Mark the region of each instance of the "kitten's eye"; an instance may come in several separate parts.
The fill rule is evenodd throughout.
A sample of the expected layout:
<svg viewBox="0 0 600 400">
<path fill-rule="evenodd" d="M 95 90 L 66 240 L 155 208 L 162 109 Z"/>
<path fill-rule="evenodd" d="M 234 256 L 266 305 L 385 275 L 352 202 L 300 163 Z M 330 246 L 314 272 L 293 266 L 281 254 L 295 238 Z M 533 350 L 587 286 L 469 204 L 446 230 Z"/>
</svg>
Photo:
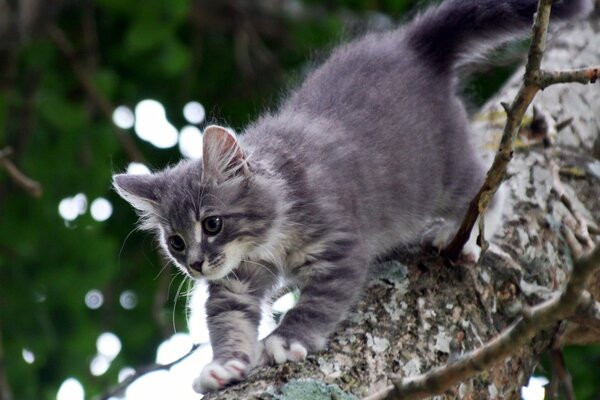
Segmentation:
<svg viewBox="0 0 600 400">
<path fill-rule="evenodd" d="M 207 235 L 212 236 L 213 236 L 217 234 L 221 231 L 223 226 L 223 222 L 221 217 L 213 216 L 207 218 L 203 220 L 202 225 L 204 231 Z"/>
<path fill-rule="evenodd" d="M 182 237 L 178 235 L 174 235 L 169 237 L 168 242 L 172 249 L 178 252 L 182 252 L 185 248 L 185 243 Z"/>
</svg>

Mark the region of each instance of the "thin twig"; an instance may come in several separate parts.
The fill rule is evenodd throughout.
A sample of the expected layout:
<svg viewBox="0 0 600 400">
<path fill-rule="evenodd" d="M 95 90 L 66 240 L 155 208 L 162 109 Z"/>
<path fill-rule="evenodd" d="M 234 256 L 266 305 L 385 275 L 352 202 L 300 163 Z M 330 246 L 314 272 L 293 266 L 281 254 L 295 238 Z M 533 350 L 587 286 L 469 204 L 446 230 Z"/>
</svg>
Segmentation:
<svg viewBox="0 0 600 400">
<path fill-rule="evenodd" d="M 507 118 L 500 144 L 492 165 L 488 172 L 484 183 L 470 204 L 468 210 L 458 231 L 448 246 L 442 251 L 442 255 L 452 260 L 457 260 L 463 247 L 468 240 L 474 225 L 481 211 L 485 211 L 506 174 L 508 164 L 513 156 L 513 144 L 519 131 L 524 114 L 538 91 L 552 84 L 569 82 L 592 83 L 598 81 L 598 75 L 600 70 L 596 67 L 577 70 L 552 72 L 539 70 L 545 46 L 546 38 L 552 0 L 539 0 L 538 7 L 532 31 L 532 37 L 523 82 L 516 97 L 510 106 L 503 104 L 507 114 Z"/>
<path fill-rule="evenodd" d="M 592 84 L 600 79 L 600 67 L 596 66 L 597 67 L 591 67 L 573 70 L 551 71 L 539 70 L 534 76 L 534 81 L 542 90 L 554 84 L 571 83 Z"/>
<path fill-rule="evenodd" d="M 591 249 L 594 245 L 589 232 L 588 224 L 584 217 L 576 210 L 571 199 L 565 190 L 559 175 L 560 170 L 553 158 L 546 156 L 551 170 L 553 181 L 553 185 L 552 189 L 556 194 L 561 202 L 571 214 L 576 221 L 574 228 L 574 233 L 576 237 L 587 250 Z"/>
<path fill-rule="evenodd" d="M 7 158 L 13 153 L 12 148 L 8 147 L 0 150 L 0 164 L 7 172 L 12 181 L 32 196 L 35 197 L 40 197 L 42 194 L 42 187 L 40 183 L 28 177 L 18 169 L 14 163 Z"/>
<path fill-rule="evenodd" d="M 13 398 L 11 389 L 8 380 L 6 372 L 6 362 L 3 349 L 3 345 L 2 332 L 0 327 L 0 400 L 12 400 Z"/>
<path fill-rule="evenodd" d="M 14 150 L 9 146 L 6 147 L 0 150 L 0 160 L 6 158 L 7 158 L 13 154 L 14 152 Z"/>
<path fill-rule="evenodd" d="M 555 374 L 564 395 L 564 400 L 575 400 L 574 388 L 573 388 L 571 376 L 566 366 L 563 354 L 561 349 L 555 349 L 551 351 L 551 358 L 552 362 L 553 372 Z"/>
<path fill-rule="evenodd" d="M 134 141 L 128 133 L 115 125 L 112 121 L 112 114 L 115 108 L 105 96 L 97 89 L 87 68 L 80 62 L 72 45 L 62 30 L 55 25 L 50 25 L 47 29 L 48 34 L 59 50 L 68 61 L 73 72 L 77 80 L 88 97 L 92 104 L 94 104 L 110 124 L 123 148 L 131 160 L 146 164 L 145 158 L 140 150 Z"/>
<path fill-rule="evenodd" d="M 433 369 L 426 373 L 418 376 L 397 380 L 383 390 L 363 400 L 419 399 L 442 393 L 456 384 L 489 368 L 493 365 L 528 343 L 537 334 L 544 329 L 559 321 L 567 318 L 579 309 L 588 307 L 595 302 L 589 293 L 585 289 L 589 277 L 600 265 L 600 246 L 597 246 L 589 255 L 578 259 L 574 265 L 573 272 L 564 290 L 551 299 L 524 311 L 522 315 L 498 336 L 480 348 L 467 353 L 455 362 Z"/>
<path fill-rule="evenodd" d="M 188 353 L 187 353 L 178 359 L 168 364 L 152 364 L 138 368 L 136 372 L 125 379 L 121 382 L 110 389 L 102 395 L 96 398 L 96 400 L 108 400 L 109 398 L 122 395 L 125 389 L 135 381 L 144 375 L 148 374 L 148 373 L 160 370 L 169 370 L 173 366 L 179 363 L 187 358 L 197 350 L 200 346 L 200 344 L 194 344 Z"/>
<path fill-rule="evenodd" d="M 588 327 L 592 328 L 600 332 L 600 302 L 596 301 L 587 304 L 582 306 L 578 308 L 576 313 L 568 318 L 569 321 Z"/>
</svg>

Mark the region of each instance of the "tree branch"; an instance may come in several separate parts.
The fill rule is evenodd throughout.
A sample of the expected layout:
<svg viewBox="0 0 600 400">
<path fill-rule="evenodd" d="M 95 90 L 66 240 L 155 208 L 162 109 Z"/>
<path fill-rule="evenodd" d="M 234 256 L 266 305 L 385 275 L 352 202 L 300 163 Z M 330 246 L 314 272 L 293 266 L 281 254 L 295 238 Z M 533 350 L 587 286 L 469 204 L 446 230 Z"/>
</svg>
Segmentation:
<svg viewBox="0 0 600 400">
<path fill-rule="evenodd" d="M 396 380 L 384 390 L 366 398 L 364 400 L 418 399 L 442 393 L 459 382 L 477 374 L 503 359 L 522 346 L 526 345 L 537 333 L 560 320 L 566 319 L 580 308 L 586 308 L 595 303 L 592 297 L 585 289 L 589 277 L 600 265 L 600 246 L 597 246 L 589 255 L 578 259 L 575 263 L 572 274 L 563 292 L 544 302 L 530 309 L 524 310 L 521 316 L 497 337 L 485 345 L 464 355 L 448 365 L 439 367 L 419 376 Z"/>
<path fill-rule="evenodd" d="M 541 70 L 536 72 L 533 77 L 533 80 L 542 90 L 554 84 L 571 83 L 592 84 L 597 82 L 600 77 L 600 66 L 591 67 L 573 70 L 553 71 L 547 71 Z"/>
<path fill-rule="evenodd" d="M 151 372 L 162 370 L 169 370 L 173 366 L 179 363 L 187 358 L 197 350 L 200 346 L 200 344 L 194 344 L 188 353 L 187 353 L 178 359 L 168 364 L 158 364 L 156 363 L 140 367 L 136 372 L 125 379 L 121 382 L 110 389 L 102 395 L 96 398 L 96 400 L 107 400 L 115 396 L 121 396 L 127 387 L 141 377 Z"/>
<path fill-rule="evenodd" d="M 573 388 L 571 376 L 566 366 L 563 354 L 561 349 L 553 349 L 550 353 L 551 358 L 552 362 L 553 372 L 553 377 L 557 382 L 562 390 L 565 400 L 575 400 L 574 388 Z"/>
<path fill-rule="evenodd" d="M 13 400 L 12 392 L 6 375 L 6 362 L 4 356 L 2 341 L 2 332 L 0 327 L 0 400 Z"/>
<path fill-rule="evenodd" d="M 597 81 L 600 71 L 597 67 L 571 71 L 548 72 L 540 70 L 541 61 L 544 52 L 552 0 L 539 0 L 532 36 L 523 82 L 516 97 L 510 106 L 505 106 L 507 118 L 500 144 L 492 165 L 487 174 L 485 181 L 473 200 L 470 202 L 468 210 L 459 229 L 451 243 L 442 251 L 442 255 L 452 260 L 457 260 L 463 247 L 468 240 L 474 225 L 479 215 L 485 211 L 506 174 L 507 166 L 513 156 L 513 146 L 521 125 L 523 117 L 528 107 L 539 90 L 553 84 L 570 82 L 593 83 Z"/>
<path fill-rule="evenodd" d="M 12 148 L 6 147 L 0 151 L 0 164 L 7 172 L 12 181 L 32 196 L 35 197 L 40 197 L 42 194 L 42 188 L 40 183 L 28 177 L 19 170 L 12 161 L 11 162 L 8 158 L 13 152 Z"/>
<path fill-rule="evenodd" d="M 134 141 L 128 133 L 115 125 L 112 121 L 112 114 L 115 108 L 110 102 L 96 87 L 86 67 L 79 62 L 74 49 L 72 45 L 62 30 L 55 25 L 50 25 L 47 29 L 48 35 L 69 63 L 72 70 L 76 78 L 92 104 L 94 104 L 110 124 L 123 148 L 131 160 L 142 163 L 147 163 L 142 153 Z"/>
</svg>

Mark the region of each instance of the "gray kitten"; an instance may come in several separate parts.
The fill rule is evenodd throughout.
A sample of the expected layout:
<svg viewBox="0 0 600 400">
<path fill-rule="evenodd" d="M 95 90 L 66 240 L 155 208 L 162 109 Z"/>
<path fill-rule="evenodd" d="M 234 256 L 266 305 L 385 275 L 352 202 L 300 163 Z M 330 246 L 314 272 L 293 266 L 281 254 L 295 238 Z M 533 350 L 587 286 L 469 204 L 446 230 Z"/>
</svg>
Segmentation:
<svg viewBox="0 0 600 400">
<path fill-rule="evenodd" d="M 367 278 L 369 262 L 398 247 L 428 237 L 436 247 L 443 247 L 455 231 L 470 201 L 484 180 L 485 171 L 469 140 L 467 113 L 455 90 L 455 69 L 473 50 L 527 31 L 536 8 L 536 0 L 447 0 L 439 6 L 429 9 L 406 25 L 390 32 L 370 34 L 336 49 L 325 63 L 311 73 L 302 85 L 285 100 L 277 113 L 263 115 L 238 138 L 220 126 L 208 126 L 203 135 L 203 160 L 187 160 L 152 175 L 116 175 L 113 182 L 117 191 L 141 213 L 142 227 L 156 230 L 166 254 L 189 276 L 210 282 L 206 311 L 214 358 L 193 384 L 197 392 L 212 391 L 244 378 L 255 365 L 303 360 L 308 353 L 324 349 L 327 339 L 358 298 Z M 259 342 L 256 336 L 262 305 L 283 283 L 300 290 L 299 300 L 271 335 Z M 591 5 L 587 0 L 555 1 L 554 17 L 566 18 L 582 12 Z M 492 211 L 499 220 L 498 200 Z"/>
</svg>

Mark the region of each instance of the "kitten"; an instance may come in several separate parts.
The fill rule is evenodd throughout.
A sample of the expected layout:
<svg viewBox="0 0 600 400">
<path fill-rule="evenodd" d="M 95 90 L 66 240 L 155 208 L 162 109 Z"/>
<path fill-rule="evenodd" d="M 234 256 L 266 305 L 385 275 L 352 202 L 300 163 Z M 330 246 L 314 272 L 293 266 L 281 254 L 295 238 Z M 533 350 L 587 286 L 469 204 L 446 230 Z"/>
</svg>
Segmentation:
<svg viewBox="0 0 600 400">
<path fill-rule="evenodd" d="M 152 175 L 115 175 L 115 189 L 140 212 L 142 228 L 155 229 L 166 253 L 187 275 L 210 283 L 206 312 L 214 358 L 193 384 L 196 391 L 204 393 L 243 379 L 255 365 L 303 360 L 308 353 L 324 349 L 327 339 L 361 294 L 371 261 L 397 247 L 429 237 L 436 246 L 443 247 L 456 230 L 471 199 L 483 182 L 485 170 L 469 141 L 468 115 L 455 92 L 455 70 L 468 51 L 527 31 L 536 8 L 536 0 L 450 0 L 429 9 L 408 24 L 393 31 L 370 34 L 336 49 L 325 63 L 311 73 L 302 85 L 285 100 L 277 113 L 263 115 L 238 138 L 224 128 L 209 125 L 203 135 L 203 160 L 187 160 Z M 261 305 L 281 283 L 300 289 L 299 301 L 270 336 L 259 342 L 257 336 Z M 591 5 L 587 0 L 555 1 L 553 17 L 572 17 Z M 491 211 L 499 216 L 499 201 Z"/>
</svg>

